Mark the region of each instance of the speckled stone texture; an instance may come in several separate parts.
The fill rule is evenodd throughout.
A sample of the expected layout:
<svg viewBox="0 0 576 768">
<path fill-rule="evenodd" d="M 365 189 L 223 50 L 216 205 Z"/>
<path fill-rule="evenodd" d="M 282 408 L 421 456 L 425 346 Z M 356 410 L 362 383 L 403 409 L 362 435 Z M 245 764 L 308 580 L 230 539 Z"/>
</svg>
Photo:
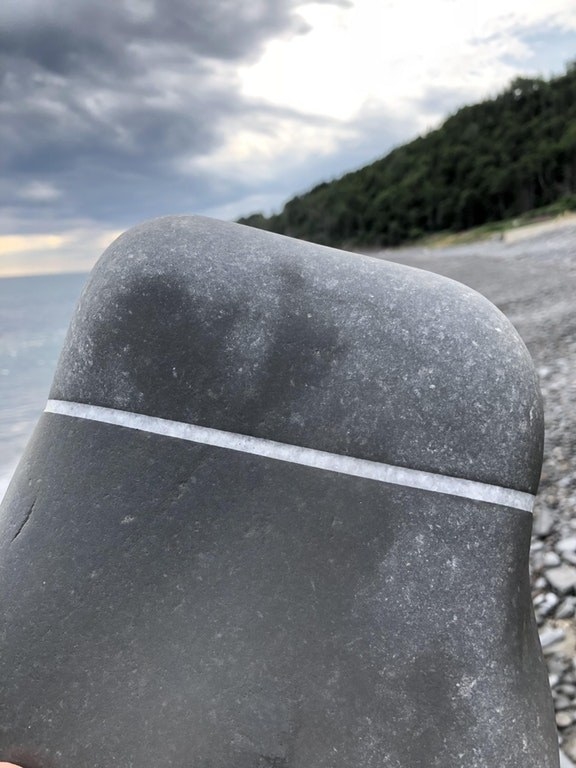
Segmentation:
<svg viewBox="0 0 576 768">
<path fill-rule="evenodd" d="M 530 601 L 527 565 L 531 518 L 527 513 L 491 504 L 396 486 L 70 417 L 44 414 L 3 503 L 0 525 L 0 757 L 33 768 L 158 768 L 558 768 L 558 754 L 551 702 Z M 542 446 L 541 406 L 531 361 L 510 323 L 488 302 L 466 287 L 428 273 L 202 218 L 174 217 L 143 224 L 115 241 L 96 267 L 71 324 L 50 397 L 116 408 L 531 492 L 537 488 Z"/>
</svg>

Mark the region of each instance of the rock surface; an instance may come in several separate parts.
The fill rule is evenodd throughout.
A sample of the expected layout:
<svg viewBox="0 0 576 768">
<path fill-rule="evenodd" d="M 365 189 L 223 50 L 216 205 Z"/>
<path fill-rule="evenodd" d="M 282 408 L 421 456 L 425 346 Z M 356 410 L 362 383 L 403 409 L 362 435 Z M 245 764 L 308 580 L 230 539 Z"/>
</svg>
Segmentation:
<svg viewBox="0 0 576 768">
<path fill-rule="evenodd" d="M 536 615 L 541 633 L 547 638 L 550 632 L 560 631 L 564 636 L 562 641 L 548 647 L 546 656 L 553 696 L 563 704 L 565 695 L 570 699 L 572 708 L 576 712 L 576 596 L 572 588 L 567 595 L 557 594 L 544 576 L 545 559 L 554 553 L 567 565 L 576 566 L 574 542 L 576 528 L 576 227 L 549 233 L 511 246 L 495 241 L 437 251 L 410 249 L 382 254 L 404 263 L 432 270 L 468 284 L 488 297 L 511 319 L 525 341 L 536 363 L 544 400 L 546 429 L 543 472 L 535 510 L 531 559 L 532 588 Z M 576 722 L 561 717 L 559 739 L 568 756 L 576 762 Z"/>
<path fill-rule="evenodd" d="M 13 719 L 0 730 L 0 757 L 72 768 L 118 763 L 148 767 L 189 763 L 216 768 L 348 768 L 353 765 L 443 768 L 556 768 L 558 762 L 552 705 L 532 611 L 527 570 L 531 517 L 520 508 L 290 463 L 133 428 L 52 412 L 44 414 L 4 502 L 0 540 L 1 595 L 0 700 Z M 52 390 L 52 398 L 190 424 L 435 473 L 529 492 L 535 488 L 540 464 L 540 402 L 527 350 L 503 316 L 473 291 L 432 275 L 215 222 L 177 218 L 147 224 L 120 238 L 96 268 L 72 324 Z M 558 711 L 561 721 L 573 716 L 569 706 Z M 556 609 L 553 599 L 542 598 L 548 612 Z"/>
</svg>

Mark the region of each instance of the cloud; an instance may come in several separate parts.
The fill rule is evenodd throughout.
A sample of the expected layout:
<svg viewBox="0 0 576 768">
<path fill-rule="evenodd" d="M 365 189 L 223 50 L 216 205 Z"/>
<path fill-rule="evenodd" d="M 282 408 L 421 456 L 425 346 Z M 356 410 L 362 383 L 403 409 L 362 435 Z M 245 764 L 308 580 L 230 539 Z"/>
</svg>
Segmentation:
<svg viewBox="0 0 576 768">
<path fill-rule="evenodd" d="M 414 116 L 404 114 L 379 103 L 369 101 L 363 105 L 352 121 L 341 121 L 310 115 L 304 122 L 298 116 L 274 114 L 267 115 L 256 121 L 240 122 L 238 130 L 212 155 L 195 160 L 195 167 L 209 173 L 212 183 L 228 189 L 232 204 L 215 203 L 204 212 L 218 218 L 230 218 L 261 211 L 267 214 L 280 210 L 287 198 L 304 192 L 321 182 L 338 177 L 380 157 L 385 149 L 398 145 L 420 130 L 421 126 Z"/>
<path fill-rule="evenodd" d="M 527 0 L 521 4 L 514 0 L 426 0 L 360 0 L 347 12 L 333 6 L 308 6 L 301 11 L 314 32 L 291 41 L 273 39 L 266 45 L 263 57 L 257 63 L 244 66 L 241 73 L 244 92 L 278 105 L 290 104 L 302 111 L 352 121 L 368 100 L 377 101 L 396 112 L 414 111 L 416 100 L 425 98 L 430 90 L 463 91 L 469 102 L 501 87 L 520 70 L 532 67 L 533 47 L 539 38 L 556 30 L 573 33 L 576 28 L 576 6 L 572 0 Z M 559 50 L 571 51 L 569 36 Z M 571 34 L 572 50 L 576 38 Z"/>
<path fill-rule="evenodd" d="M 298 12 L 303 0 L 120 0 L 114 3 L 86 3 L 81 0 L 7 0 L 0 7 L 0 161 L 8 186 L 3 183 L 0 195 L 3 215 L 12 221 L 27 214 L 25 202 L 45 209 L 37 214 L 40 228 L 50 216 L 70 221 L 86 216 L 108 222 L 128 222 L 135 211 L 146 215 L 211 203 L 210 172 L 181 173 L 191 158 L 201 158 L 217 150 L 233 123 L 242 116 L 269 108 L 241 94 L 235 71 L 240 64 L 256 61 L 265 42 L 274 36 L 288 38 L 306 33 L 310 29 Z M 345 0 L 324 0 L 343 7 Z"/>
<path fill-rule="evenodd" d="M 90 79 L 99 79 L 104 71 L 116 76 L 137 76 L 141 62 L 138 52 L 151 53 L 157 57 L 226 60 L 238 60 L 254 58 L 263 42 L 274 36 L 306 32 L 307 26 L 294 11 L 302 2 L 297 3 L 292 0 L 141 0 L 120 0 L 116 2 L 86 3 L 81 0 L 7 0 L 0 10 L 0 42 L 3 51 L 9 55 L 27 59 L 40 69 L 60 76 L 71 75 L 75 77 L 81 72 Z M 332 4 L 344 5 L 342 0 L 323 0 Z"/>
<path fill-rule="evenodd" d="M 44 203 L 56 200 L 61 197 L 61 191 L 51 184 L 46 182 L 38 181 L 30 181 L 23 187 L 15 192 L 18 198 L 29 202 Z"/>
<path fill-rule="evenodd" d="M 45 274 L 63 272 L 81 272 L 88 271 L 108 245 L 119 235 L 120 231 L 109 230 L 105 231 L 92 227 L 77 228 L 57 233 L 48 233 L 16 236 L 12 235 L 4 236 L 0 235 L 0 273 L 2 277 L 32 274 Z"/>
<path fill-rule="evenodd" d="M 50 235 L 20 236 L 15 235 L 11 236 L 0 236 L 0 256 L 12 255 L 11 256 L 40 248 L 50 250 L 59 249 L 64 243 L 64 238 L 56 235 Z"/>
</svg>

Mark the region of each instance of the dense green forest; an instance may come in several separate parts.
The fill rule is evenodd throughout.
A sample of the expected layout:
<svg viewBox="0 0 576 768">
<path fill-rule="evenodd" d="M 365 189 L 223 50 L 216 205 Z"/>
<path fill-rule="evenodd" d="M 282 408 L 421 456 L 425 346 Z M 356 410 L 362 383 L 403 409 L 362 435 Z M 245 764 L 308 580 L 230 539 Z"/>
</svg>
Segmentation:
<svg viewBox="0 0 576 768">
<path fill-rule="evenodd" d="M 440 128 L 396 149 L 372 164 L 329 183 L 322 183 L 310 191 L 290 200 L 279 214 L 268 217 L 258 214 L 241 219 L 241 223 L 319 243 L 346 247 L 393 246 L 436 232 L 454 232 L 521 215 L 534 209 L 555 203 L 566 209 L 576 207 L 576 66 L 569 65 L 564 75 L 549 80 L 518 78 L 498 97 L 461 109 L 446 120 Z"/>
</svg>

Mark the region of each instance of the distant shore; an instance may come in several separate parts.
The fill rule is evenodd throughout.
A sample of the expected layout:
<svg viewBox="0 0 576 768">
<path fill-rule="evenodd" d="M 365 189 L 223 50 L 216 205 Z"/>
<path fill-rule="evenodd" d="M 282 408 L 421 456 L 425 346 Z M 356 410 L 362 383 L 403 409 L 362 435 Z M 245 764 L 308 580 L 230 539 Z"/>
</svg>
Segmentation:
<svg viewBox="0 0 576 768">
<path fill-rule="evenodd" d="M 530 556 L 532 593 L 537 621 L 548 668 L 563 752 L 572 762 L 563 757 L 562 766 L 575 768 L 576 757 L 576 543 L 576 314 L 573 309 L 576 292 L 576 215 L 569 214 L 553 219 L 536 221 L 510 230 L 512 238 L 496 235 L 475 240 L 460 240 L 447 247 L 418 244 L 408 248 L 380 251 L 372 256 L 435 272 L 464 283 L 481 292 L 501 309 L 517 328 L 533 357 L 544 399 L 546 428 L 543 471 L 535 509 L 533 534 Z M 567 581 L 558 584 L 563 575 Z"/>
<path fill-rule="evenodd" d="M 572 227 L 576 226 L 576 213 L 566 213 L 551 219 L 549 219 L 511 228 L 504 231 L 502 240 L 506 243 L 516 242 L 550 232 L 553 232 L 566 227 Z"/>
</svg>

